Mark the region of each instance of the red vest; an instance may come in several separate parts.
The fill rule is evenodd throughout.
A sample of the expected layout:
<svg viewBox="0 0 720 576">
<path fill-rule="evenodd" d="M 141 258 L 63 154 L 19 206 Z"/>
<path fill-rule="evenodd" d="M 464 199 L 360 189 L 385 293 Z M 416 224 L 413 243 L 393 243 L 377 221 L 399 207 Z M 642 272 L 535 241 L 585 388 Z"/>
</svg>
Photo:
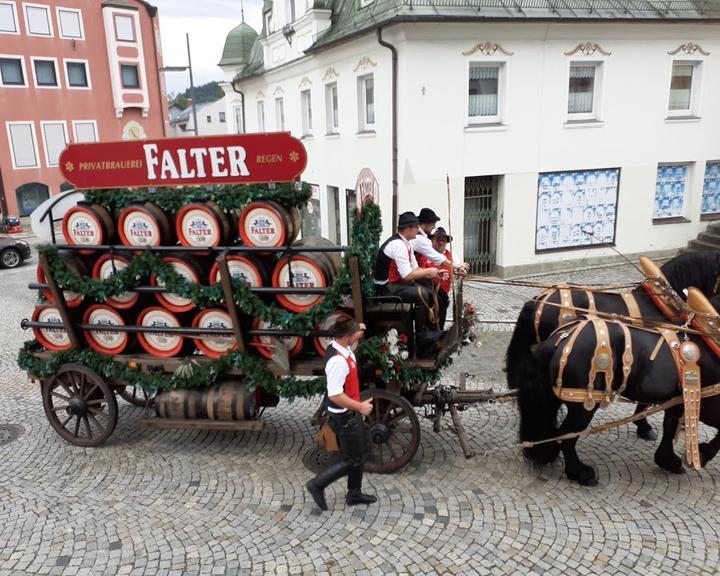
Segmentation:
<svg viewBox="0 0 720 576">
<path fill-rule="evenodd" d="M 358 371 L 356 363 L 349 355 L 348 357 L 343 359 L 347 362 L 349 371 L 344 383 L 343 392 L 349 397 L 356 401 L 360 401 L 360 384 Z M 335 355 L 343 356 L 332 344 L 326 348 L 325 359 L 326 364 Z M 330 400 L 328 400 L 328 405 L 337 409 L 341 409 L 342 407 L 336 405 Z"/>
<path fill-rule="evenodd" d="M 433 280 L 434 283 L 439 285 L 446 293 L 449 293 L 451 289 L 451 276 L 452 270 L 445 265 L 437 264 L 433 264 L 425 255 L 417 255 L 418 265 L 423 268 L 429 268 L 433 267 L 445 272 L 447 276 L 437 278 Z M 443 255 L 452 262 L 453 258 L 451 253 L 447 248 Z"/>
</svg>

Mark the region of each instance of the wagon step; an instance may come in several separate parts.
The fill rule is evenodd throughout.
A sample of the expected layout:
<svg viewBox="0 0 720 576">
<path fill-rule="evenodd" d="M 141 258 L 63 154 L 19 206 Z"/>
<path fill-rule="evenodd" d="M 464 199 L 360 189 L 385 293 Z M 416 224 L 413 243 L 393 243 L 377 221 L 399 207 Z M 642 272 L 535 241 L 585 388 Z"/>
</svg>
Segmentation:
<svg viewBox="0 0 720 576">
<path fill-rule="evenodd" d="M 165 429 L 210 430 L 223 431 L 261 431 L 264 427 L 264 421 L 259 419 L 251 420 L 227 421 L 200 419 L 182 419 L 160 418 L 147 418 L 140 421 L 150 427 Z"/>
</svg>

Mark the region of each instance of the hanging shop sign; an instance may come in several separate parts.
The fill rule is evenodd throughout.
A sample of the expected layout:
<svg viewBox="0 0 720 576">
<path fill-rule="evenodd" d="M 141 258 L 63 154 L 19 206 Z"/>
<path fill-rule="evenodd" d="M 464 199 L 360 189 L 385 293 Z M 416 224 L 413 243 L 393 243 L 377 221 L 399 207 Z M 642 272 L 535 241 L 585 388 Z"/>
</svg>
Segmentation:
<svg viewBox="0 0 720 576">
<path fill-rule="evenodd" d="M 288 133 L 249 134 L 100 143 L 70 144 L 60 155 L 60 166 L 64 177 L 78 189 L 167 186 L 209 184 L 235 184 L 269 182 L 289 182 L 298 178 L 306 167 L 307 155 L 303 144 Z"/>
<path fill-rule="evenodd" d="M 363 168 L 360 173 L 356 182 L 355 192 L 356 194 L 357 208 L 361 211 L 363 205 L 368 202 L 372 202 L 378 205 L 379 203 L 379 184 L 373 172 L 368 168 Z"/>
</svg>

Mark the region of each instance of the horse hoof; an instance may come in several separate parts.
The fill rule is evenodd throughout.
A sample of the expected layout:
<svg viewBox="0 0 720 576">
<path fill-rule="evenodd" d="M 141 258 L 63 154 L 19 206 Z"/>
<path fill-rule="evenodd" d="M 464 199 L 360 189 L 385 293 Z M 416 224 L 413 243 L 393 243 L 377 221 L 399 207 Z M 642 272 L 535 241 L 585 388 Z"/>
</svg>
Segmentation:
<svg viewBox="0 0 720 576">
<path fill-rule="evenodd" d="M 668 472 L 674 474 L 683 474 L 685 470 L 683 466 L 681 458 L 674 454 L 670 457 L 664 458 L 665 457 L 660 457 L 656 454 L 655 458 L 655 462 L 659 467 Z"/>
<path fill-rule="evenodd" d="M 597 486 L 598 480 L 595 470 L 591 466 L 581 465 L 578 469 L 572 472 L 568 471 L 566 473 L 569 479 L 577 482 L 581 485 L 590 487 Z"/>
<path fill-rule="evenodd" d="M 709 448 L 707 443 L 700 443 L 699 447 L 701 466 L 704 468 L 709 461 L 715 456 L 715 453 L 710 453 L 711 451 Z"/>
<path fill-rule="evenodd" d="M 637 427 L 637 435 L 642 439 L 651 442 L 657 440 L 657 434 L 651 426 L 645 427 Z"/>
</svg>

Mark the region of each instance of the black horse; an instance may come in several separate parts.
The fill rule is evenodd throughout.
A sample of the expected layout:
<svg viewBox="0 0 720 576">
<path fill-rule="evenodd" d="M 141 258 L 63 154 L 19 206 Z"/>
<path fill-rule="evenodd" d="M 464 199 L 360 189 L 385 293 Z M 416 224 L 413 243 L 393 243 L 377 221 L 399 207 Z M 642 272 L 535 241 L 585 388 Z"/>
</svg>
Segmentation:
<svg viewBox="0 0 720 576">
<path fill-rule="evenodd" d="M 525 303 L 519 315 L 513 335 L 506 354 L 506 366 L 507 382 L 510 389 L 520 389 L 525 381 L 533 376 L 529 371 L 532 364 L 532 350 L 535 345 L 543 341 L 561 324 L 567 323 L 567 318 L 561 323 L 561 293 L 557 287 Z M 662 265 L 661 271 L 677 294 L 684 297 L 684 291 L 691 286 L 697 287 L 709 299 L 717 292 L 720 279 L 720 252 L 693 252 L 679 255 Z M 632 316 L 640 316 L 645 320 L 668 321 L 646 290 L 640 286 L 631 292 L 638 309 L 633 310 L 626 297 L 617 292 L 597 291 L 581 287 L 570 287 L 572 307 L 588 310 L 591 296 L 596 309 L 601 312 Z M 657 436 L 649 423 L 644 419 L 636 422 L 638 436 L 653 441 Z"/>
<path fill-rule="evenodd" d="M 596 353 L 597 336 L 593 325 L 578 320 L 560 329 L 537 347 L 519 389 L 518 403 L 520 412 L 520 440 L 535 441 L 584 430 L 590 425 L 597 407 L 587 410 L 583 403 L 587 390 L 591 365 Z M 658 331 L 626 325 L 632 344 L 633 361 L 622 397 L 645 404 L 657 404 L 668 400 L 680 394 L 680 381 L 678 370 L 669 347 Z M 558 442 L 541 444 L 525 449 L 525 456 L 536 465 L 553 462 L 562 451 L 567 477 L 584 485 L 592 486 L 597 484 L 597 473 L 593 468 L 580 460 L 576 451 L 577 438 Z M 683 471 L 682 461 L 673 451 L 673 441 L 683 409 L 683 404 L 666 410 L 663 426 L 663 437 L 653 459 L 662 469 L 678 474 Z M 621 360 L 626 344 L 625 332 L 619 322 L 608 321 L 606 334 L 613 358 L 613 389 L 617 390 L 623 381 L 623 364 Z M 703 387 L 720 382 L 720 359 L 699 335 L 688 336 L 700 349 L 699 368 Z M 720 396 L 702 399 L 700 420 L 712 428 L 720 429 Z M 700 458 L 703 466 L 715 456 L 720 448 L 720 433 L 712 441 L 700 445 Z M 575 393 L 579 401 L 562 402 L 552 389 L 559 384 L 558 377 L 565 392 Z M 604 374 L 598 374 L 593 386 L 593 390 L 605 390 Z M 567 407 L 567 414 L 558 428 L 558 411 L 563 402 Z M 562 372 L 559 367 L 568 346 L 571 350 L 565 360 Z M 579 332 L 570 346 L 575 331 Z"/>
</svg>

